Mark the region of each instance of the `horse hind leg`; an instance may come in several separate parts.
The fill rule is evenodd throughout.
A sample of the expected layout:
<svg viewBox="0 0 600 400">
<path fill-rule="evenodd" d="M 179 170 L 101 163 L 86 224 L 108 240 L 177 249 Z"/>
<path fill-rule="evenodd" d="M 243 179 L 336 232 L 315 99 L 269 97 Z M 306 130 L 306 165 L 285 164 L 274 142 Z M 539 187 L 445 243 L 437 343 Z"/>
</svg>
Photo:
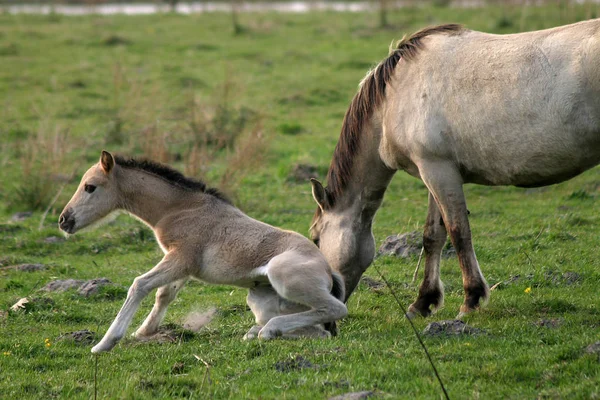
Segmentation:
<svg viewBox="0 0 600 400">
<path fill-rule="evenodd" d="M 458 318 L 476 309 L 489 298 L 489 288 L 481 271 L 473 248 L 467 208 L 462 185 L 462 179 L 459 173 L 451 164 L 441 163 L 431 163 L 420 168 L 421 176 L 426 185 L 435 199 L 452 242 L 457 254 L 462 273 L 463 285 L 465 296 Z"/>
<path fill-rule="evenodd" d="M 445 226 L 439 209 L 431 192 L 429 195 L 428 212 L 423 237 L 423 243 L 425 258 L 424 278 L 419 288 L 418 296 L 415 302 L 410 305 L 407 314 L 409 318 L 413 318 L 419 314 L 426 317 L 443 306 L 444 294 L 443 284 L 440 278 L 440 260 L 441 252 L 446 242 L 447 234 Z"/>
<path fill-rule="evenodd" d="M 157 332 L 160 325 L 163 320 L 167 310 L 168 305 L 176 298 L 177 294 L 187 281 L 187 278 L 185 278 L 161 287 L 157 289 L 154 306 L 150 313 L 142 324 L 133 335 L 134 337 L 139 338 L 151 336 Z"/>
<path fill-rule="evenodd" d="M 279 296 L 275 290 L 269 285 L 263 285 L 248 289 L 247 303 L 255 317 L 256 324 L 244 335 L 243 340 L 250 340 L 258 338 L 258 334 L 265 324 L 272 318 L 280 314 L 279 305 Z"/>
<path fill-rule="evenodd" d="M 277 316 L 270 319 L 258 334 L 260 339 L 272 339 L 298 329 L 322 324 L 340 319 L 347 315 L 347 309 L 344 303 L 337 299 L 330 293 L 331 285 L 331 279 L 326 264 L 321 260 L 306 260 L 305 256 L 292 252 L 286 252 L 272 259 L 268 264 L 267 275 L 275 291 L 285 300 L 306 310 Z"/>
</svg>

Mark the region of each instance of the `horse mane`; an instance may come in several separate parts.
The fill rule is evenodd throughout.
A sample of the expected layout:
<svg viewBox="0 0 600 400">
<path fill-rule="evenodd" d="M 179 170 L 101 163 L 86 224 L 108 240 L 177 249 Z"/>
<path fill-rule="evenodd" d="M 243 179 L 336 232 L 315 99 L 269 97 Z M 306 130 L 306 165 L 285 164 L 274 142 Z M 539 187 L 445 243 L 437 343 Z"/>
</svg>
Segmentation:
<svg viewBox="0 0 600 400">
<path fill-rule="evenodd" d="M 433 34 L 458 34 L 464 30 L 463 25 L 453 24 L 447 24 L 436 26 L 428 27 L 398 41 L 395 47 L 391 47 L 389 56 L 370 71 L 360 84 L 359 89 L 352 101 L 345 115 L 339 140 L 335 149 L 327 177 L 327 192 L 330 206 L 335 204 L 336 199 L 341 195 L 350 180 L 354 157 L 359 150 L 360 142 L 360 134 L 364 125 L 368 121 L 376 107 L 381 104 L 385 97 L 385 89 L 400 59 L 408 61 L 412 60 L 424 46 L 422 39 Z"/>
<path fill-rule="evenodd" d="M 177 187 L 189 191 L 199 191 L 213 196 L 229 204 L 233 203 L 219 191 L 213 188 L 208 188 L 204 182 L 191 178 L 185 176 L 178 171 L 168 166 L 146 159 L 141 159 L 127 158 L 116 155 L 114 158 L 117 165 L 124 168 L 136 169 L 144 171 L 157 176 Z"/>
</svg>

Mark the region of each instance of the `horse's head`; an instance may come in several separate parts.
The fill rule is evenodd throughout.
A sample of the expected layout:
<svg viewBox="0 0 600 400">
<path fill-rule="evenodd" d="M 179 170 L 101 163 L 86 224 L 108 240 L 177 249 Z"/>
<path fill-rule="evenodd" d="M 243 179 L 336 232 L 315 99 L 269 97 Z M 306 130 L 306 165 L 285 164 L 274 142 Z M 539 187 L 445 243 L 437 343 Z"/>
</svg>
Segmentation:
<svg viewBox="0 0 600 400">
<path fill-rule="evenodd" d="M 324 255 L 332 268 L 338 271 L 343 275 L 346 285 L 346 298 L 350 295 L 356 286 L 362 274 L 372 262 L 375 249 L 375 244 L 371 229 L 372 219 L 363 219 L 360 201 L 343 202 L 333 201 L 331 196 L 323 185 L 315 179 L 311 179 L 313 196 L 318 206 L 311 225 L 310 234 L 312 239 Z"/>
<path fill-rule="evenodd" d="M 91 167 L 84 175 L 76 191 L 62 212 L 59 219 L 59 225 L 60 229 L 67 233 L 72 234 L 105 217 L 118 208 L 119 200 L 117 185 L 115 181 L 115 162 L 114 158 L 110 153 L 103 151 L 99 162 Z"/>
</svg>

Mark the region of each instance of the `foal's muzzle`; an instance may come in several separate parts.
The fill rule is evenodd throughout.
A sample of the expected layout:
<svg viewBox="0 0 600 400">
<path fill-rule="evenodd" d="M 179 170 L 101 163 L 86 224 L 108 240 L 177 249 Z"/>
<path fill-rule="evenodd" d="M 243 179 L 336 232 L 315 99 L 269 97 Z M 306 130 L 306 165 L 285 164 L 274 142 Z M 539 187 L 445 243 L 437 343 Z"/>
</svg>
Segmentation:
<svg viewBox="0 0 600 400">
<path fill-rule="evenodd" d="M 67 233 L 73 233 L 73 232 L 75 225 L 75 219 L 74 217 L 71 209 L 66 209 L 60 216 L 59 221 L 59 225 L 60 229 Z"/>
</svg>

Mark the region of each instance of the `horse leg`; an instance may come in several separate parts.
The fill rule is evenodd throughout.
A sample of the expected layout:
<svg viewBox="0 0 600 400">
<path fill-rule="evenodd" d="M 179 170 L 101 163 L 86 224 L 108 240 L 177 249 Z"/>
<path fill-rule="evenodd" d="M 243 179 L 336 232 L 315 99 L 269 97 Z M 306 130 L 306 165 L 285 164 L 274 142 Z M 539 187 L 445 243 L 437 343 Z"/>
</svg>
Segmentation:
<svg viewBox="0 0 600 400">
<path fill-rule="evenodd" d="M 251 328 L 243 337 L 244 340 L 251 340 L 257 338 L 260 331 L 267 322 L 272 318 L 279 315 L 279 297 L 276 291 L 269 285 L 262 285 L 249 289 L 247 297 L 247 303 L 255 317 L 256 325 Z"/>
<path fill-rule="evenodd" d="M 489 294 L 488 286 L 479 267 L 473 247 L 466 203 L 462 186 L 462 179 L 458 171 L 451 165 L 444 163 L 436 163 L 432 165 L 427 165 L 420 169 L 421 176 L 434 198 L 441 212 L 443 220 L 457 254 L 462 273 L 465 300 L 460 309 L 459 317 L 478 308 L 481 302 L 487 301 Z"/>
<path fill-rule="evenodd" d="M 424 277 L 419 289 L 419 293 L 415 302 L 411 304 L 408 310 L 408 317 L 412 318 L 418 314 L 426 317 L 443 305 L 444 293 L 443 284 L 440 278 L 440 260 L 441 252 L 446 242 L 447 234 L 445 226 L 438 206 L 433 195 L 429 192 L 428 205 L 428 212 L 423 237 L 423 243 L 425 259 Z M 430 306 L 433 306 L 433 310 L 430 310 Z"/>
<path fill-rule="evenodd" d="M 271 284 L 279 296 L 288 301 L 308 308 L 308 310 L 275 317 L 269 320 L 259 333 L 259 339 L 272 339 L 299 328 L 322 324 L 340 319 L 347 315 L 347 307 L 330 293 L 332 281 L 325 261 L 320 259 L 309 259 L 304 255 L 290 251 L 277 256 L 270 261 L 267 266 L 267 275 Z"/>
<path fill-rule="evenodd" d="M 92 353 L 97 353 L 111 350 L 124 335 L 139 305 L 144 297 L 154 289 L 184 278 L 181 268 L 167 255 L 155 267 L 146 273 L 134 279 L 132 286 L 129 289 L 127 297 L 122 307 L 117 316 L 100 342 L 92 348 Z"/>
<path fill-rule="evenodd" d="M 150 313 L 142 324 L 133 335 L 136 338 L 151 336 L 156 333 L 165 315 L 168 305 L 176 298 L 177 294 L 187 281 L 187 277 L 183 279 L 179 280 L 158 288 L 156 294 L 154 306 Z"/>
</svg>

